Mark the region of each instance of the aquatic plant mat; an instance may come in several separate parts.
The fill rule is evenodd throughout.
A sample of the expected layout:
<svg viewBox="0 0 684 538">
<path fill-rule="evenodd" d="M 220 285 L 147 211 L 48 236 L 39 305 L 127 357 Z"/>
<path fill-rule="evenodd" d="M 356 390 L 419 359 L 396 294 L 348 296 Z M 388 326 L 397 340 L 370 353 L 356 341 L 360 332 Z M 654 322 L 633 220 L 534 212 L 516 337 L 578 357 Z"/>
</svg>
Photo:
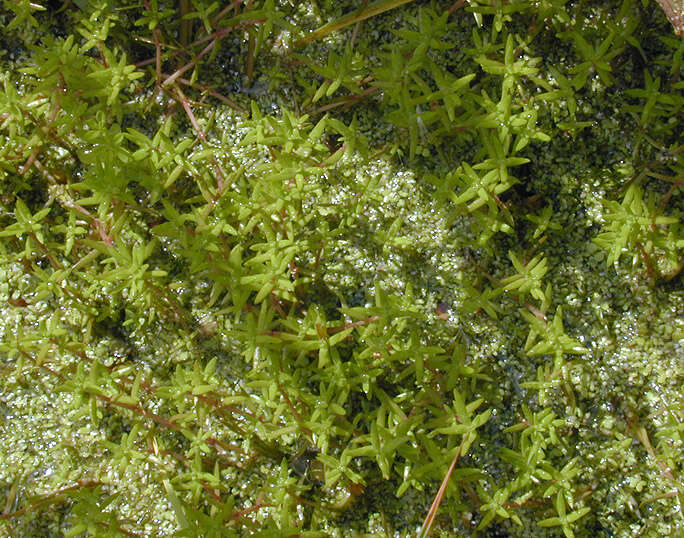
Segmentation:
<svg viewBox="0 0 684 538">
<path fill-rule="evenodd" d="M 369 536 L 589 537 L 684 535 L 682 466 L 684 333 L 682 197 L 684 167 L 681 2 L 552 0 L 211 1 L 5 0 L 0 14 L 0 535 L 14 537 L 332 537 Z"/>
</svg>

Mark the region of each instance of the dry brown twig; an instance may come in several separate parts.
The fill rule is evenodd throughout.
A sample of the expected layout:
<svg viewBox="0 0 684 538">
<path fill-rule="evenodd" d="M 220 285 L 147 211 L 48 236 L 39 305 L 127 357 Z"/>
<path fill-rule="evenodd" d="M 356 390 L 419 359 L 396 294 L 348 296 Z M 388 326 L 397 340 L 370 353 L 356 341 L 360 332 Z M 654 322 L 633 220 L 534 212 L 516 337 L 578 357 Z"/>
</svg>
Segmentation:
<svg viewBox="0 0 684 538">
<path fill-rule="evenodd" d="M 680 36 L 684 36 L 684 0 L 657 0 L 661 7 L 672 24 L 676 35 Z"/>
</svg>

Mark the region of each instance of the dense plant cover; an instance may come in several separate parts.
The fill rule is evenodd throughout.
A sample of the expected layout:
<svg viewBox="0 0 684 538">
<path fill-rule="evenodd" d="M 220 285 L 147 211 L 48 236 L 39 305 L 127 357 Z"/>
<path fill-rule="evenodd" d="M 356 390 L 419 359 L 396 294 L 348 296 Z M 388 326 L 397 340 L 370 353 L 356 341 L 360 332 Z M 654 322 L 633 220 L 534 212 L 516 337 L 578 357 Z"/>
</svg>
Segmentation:
<svg viewBox="0 0 684 538">
<path fill-rule="evenodd" d="M 5 0 L 0 11 L 0 297 L 3 307 L 0 328 L 0 527 L 7 536 L 427 536 L 676 536 L 684 532 L 682 466 L 683 210 L 682 63 L 684 45 L 654 0 L 587 2 L 581 0 L 309 2 L 278 0 L 224 2 L 75 0 L 66 3 Z"/>
</svg>

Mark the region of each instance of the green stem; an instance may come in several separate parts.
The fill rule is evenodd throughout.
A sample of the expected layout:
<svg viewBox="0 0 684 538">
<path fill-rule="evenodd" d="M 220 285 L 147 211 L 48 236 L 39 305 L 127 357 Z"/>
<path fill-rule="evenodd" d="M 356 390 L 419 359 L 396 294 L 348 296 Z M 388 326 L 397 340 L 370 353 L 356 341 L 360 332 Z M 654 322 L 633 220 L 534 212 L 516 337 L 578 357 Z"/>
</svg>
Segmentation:
<svg viewBox="0 0 684 538">
<path fill-rule="evenodd" d="M 305 44 L 325 36 L 333 32 L 369 18 L 413 1 L 414 0 L 379 0 L 379 1 L 350 13 L 321 27 L 304 38 L 299 40 L 295 43 L 295 47 L 299 48 Z"/>
</svg>

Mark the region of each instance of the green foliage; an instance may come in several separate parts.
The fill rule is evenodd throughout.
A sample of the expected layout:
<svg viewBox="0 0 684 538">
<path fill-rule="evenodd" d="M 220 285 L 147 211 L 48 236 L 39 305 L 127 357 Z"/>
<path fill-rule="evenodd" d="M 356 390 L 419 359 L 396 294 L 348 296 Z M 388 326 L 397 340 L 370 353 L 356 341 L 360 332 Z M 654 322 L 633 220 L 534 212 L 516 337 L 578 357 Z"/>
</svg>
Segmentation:
<svg viewBox="0 0 684 538">
<path fill-rule="evenodd" d="M 523 296 L 529 293 L 534 298 L 543 303 L 547 297 L 541 287 L 544 275 L 548 272 L 547 260 L 541 255 L 536 255 L 524 266 L 519 260 L 515 253 L 511 251 L 508 255 L 518 273 L 509 277 L 501 281 L 504 290 L 508 291 L 515 290 L 518 295 Z"/>
<path fill-rule="evenodd" d="M 586 7 L 559 1 L 469 2 L 461 11 L 451 2 L 379 1 L 340 16 L 339 6 L 269 0 L 241 3 L 83 0 L 57 13 L 34 2 L 4 2 L 0 107 L 0 394 L 0 497 L 8 536 L 280 536 L 413 535 L 434 496 L 421 536 L 434 530 L 472 535 L 497 523 L 513 536 L 555 527 L 567 537 L 637 528 L 643 533 L 681 530 L 681 464 L 681 402 L 668 371 L 682 329 L 672 322 L 682 293 L 672 292 L 681 271 L 682 141 L 675 119 L 681 115 L 681 47 L 632 2 Z M 598 124 L 602 101 L 619 91 L 608 129 Z M 613 491 L 634 483 L 624 498 L 650 512 L 627 511 Z M 634 395 L 635 377 L 653 380 L 654 391 Z M 636 299 L 623 294 L 625 270 L 634 283 Z M 607 251 L 608 273 L 593 259 L 597 248 Z M 609 154 L 622 160 L 595 170 L 595 160 Z M 625 254 L 635 262 L 619 274 L 612 270 Z"/>
<path fill-rule="evenodd" d="M 314 72 L 323 78 L 323 82 L 312 92 L 311 103 L 316 103 L 324 97 L 332 97 L 341 87 L 354 94 L 362 93 L 363 80 L 365 73 L 363 57 L 353 49 L 352 43 L 348 42 L 341 56 L 332 51 L 329 52 L 327 64 L 319 65 L 306 56 L 302 55 L 295 55 L 295 57 L 309 67 Z M 305 84 L 304 78 L 300 77 L 300 81 Z"/>
<path fill-rule="evenodd" d="M 595 242 L 608 252 L 607 265 L 615 264 L 624 252 L 631 252 L 633 266 L 641 259 L 650 271 L 654 270 L 661 274 L 668 274 L 681 269 L 681 250 L 684 246 L 684 238 L 681 234 L 680 217 L 663 215 L 661 209 L 657 207 L 653 195 L 644 200 L 644 191 L 638 183 L 632 183 L 625 193 L 622 203 L 611 201 L 606 202 L 607 213 L 605 231 L 595 237 Z"/>
<path fill-rule="evenodd" d="M 525 346 L 525 351 L 529 356 L 548 355 L 552 355 L 554 359 L 554 371 L 559 372 L 565 363 L 564 358 L 565 354 L 582 354 L 588 351 L 577 342 L 566 334 L 563 325 L 563 315 L 562 308 L 560 305 L 556 310 L 552 322 L 549 324 L 527 311 L 522 311 L 522 315 L 530 324 L 530 329 Z"/>
<path fill-rule="evenodd" d="M 382 104 L 389 122 L 407 131 L 409 139 L 409 155 L 412 160 L 416 154 L 429 155 L 428 147 L 441 144 L 442 135 L 476 122 L 463 99 L 473 100 L 469 85 L 475 75 L 471 74 L 461 77 L 454 76 L 437 63 L 433 58 L 437 53 L 453 49 L 456 45 L 445 39 L 449 28 L 448 13 L 439 14 L 430 9 L 421 9 L 417 17 L 410 21 L 415 29 L 395 31 L 397 38 L 380 53 L 379 64 L 373 72 L 374 86 L 382 92 Z"/>
<path fill-rule="evenodd" d="M 566 506 L 564 498 L 560 492 L 559 492 L 556 497 L 555 505 L 558 515 L 541 521 L 538 524 L 543 527 L 561 526 L 564 534 L 567 538 L 571 538 L 575 536 L 572 530 L 572 524 L 577 520 L 589 512 L 589 508 L 585 507 L 581 509 L 573 511 L 568 514 L 566 510 Z"/>
</svg>

